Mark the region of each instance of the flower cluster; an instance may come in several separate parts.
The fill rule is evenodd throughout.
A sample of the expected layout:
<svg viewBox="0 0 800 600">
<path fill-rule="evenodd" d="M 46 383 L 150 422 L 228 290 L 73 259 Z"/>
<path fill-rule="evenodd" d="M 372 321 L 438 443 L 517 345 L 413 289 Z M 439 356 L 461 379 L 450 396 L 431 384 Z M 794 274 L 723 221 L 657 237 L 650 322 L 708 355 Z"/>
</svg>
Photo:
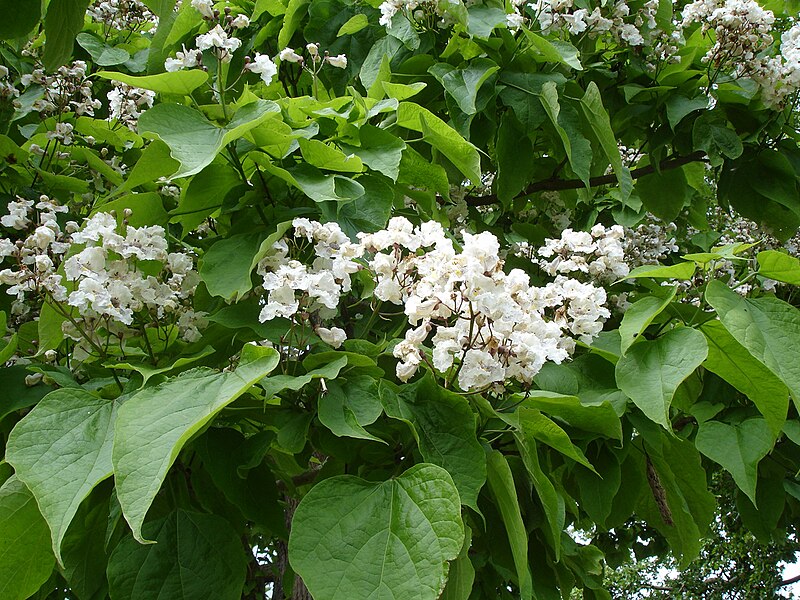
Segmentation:
<svg viewBox="0 0 800 600">
<path fill-rule="evenodd" d="M 593 37 L 608 35 L 631 46 L 644 46 L 647 38 L 656 38 L 660 33 L 655 20 L 658 10 L 659 0 L 647 0 L 639 11 L 631 15 L 630 8 L 624 0 L 592 8 L 577 8 L 572 0 L 537 0 L 531 3 L 524 0 L 512 0 L 513 12 L 507 15 L 507 24 L 510 29 L 517 30 L 529 21 L 525 11 L 526 7 L 532 11 L 542 31 L 546 33 L 556 30 L 565 30 L 573 35 L 586 34 Z"/>
<path fill-rule="evenodd" d="M 87 14 L 95 21 L 104 24 L 107 28 L 120 30 L 143 31 L 149 31 L 158 26 L 158 17 L 153 14 L 144 3 L 139 0 L 96 0 L 87 8 Z"/>
<path fill-rule="evenodd" d="M 336 223 L 321 224 L 307 219 L 297 218 L 293 222 L 295 240 L 282 239 L 273 246 L 272 252 L 258 264 L 257 271 L 263 278 L 262 288 L 268 293 L 258 319 L 263 322 L 279 317 L 293 318 L 300 312 L 307 318 L 313 313 L 315 320 L 327 319 L 336 315 L 341 295 L 351 290 L 351 275 L 361 268 L 355 260 L 363 254 L 363 249 L 360 245 L 352 243 Z M 313 253 L 314 257 L 311 266 L 290 257 L 289 242 L 294 246 L 297 238 L 314 243 Z M 316 332 L 326 342 L 337 348 L 345 339 L 344 331 L 338 328 L 327 329 L 319 327 Z"/>
<path fill-rule="evenodd" d="M 714 43 L 703 58 L 703 61 L 711 64 L 716 68 L 729 63 L 741 71 L 747 68 L 760 52 L 770 47 L 773 42 L 771 33 L 775 18 L 772 12 L 764 9 L 754 0 L 696 0 L 684 8 L 682 26 L 687 27 L 696 22 L 701 24 L 702 32 L 714 31 Z"/>
<path fill-rule="evenodd" d="M 242 41 L 234 33 L 249 26 L 250 22 L 248 17 L 244 15 L 233 15 L 230 7 L 225 7 L 224 16 L 214 8 L 212 0 L 192 0 L 191 4 L 203 17 L 207 21 L 214 24 L 210 30 L 203 34 L 198 35 L 195 40 L 196 49 L 186 49 L 185 45 L 176 54 L 176 58 L 167 58 L 165 62 L 165 70 L 171 72 L 202 66 L 202 52 L 211 51 L 222 63 L 229 63 L 232 59 L 233 53 L 241 47 Z"/>
<path fill-rule="evenodd" d="M 449 22 L 448 10 L 459 4 L 458 0 L 385 0 L 380 6 L 381 16 L 379 24 L 388 28 L 392 28 L 392 20 L 396 14 L 401 13 L 412 22 L 418 26 L 432 29 L 436 26 L 446 26 Z"/>
<path fill-rule="evenodd" d="M 109 120 L 117 119 L 121 123 L 133 131 L 136 131 L 139 116 L 148 108 L 152 107 L 155 97 L 154 92 L 114 81 L 112 90 L 108 92 L 107 96 L 109 103 Z"/>
<path fill-rule="evenodd" d="M 527 255 L 547 273 L 552 276 L 579 273 L 587 274 L 592 280 L 600 282 L 612 282 L 626 276 L 629 272 L 629 266 L 625 261 L 624 230 L 621 226 L 615 225 L 607 229 L 602 224 L 596 224 L 589 232 L 575 231 L 569 228 L 563 230 L 560 238 L 546 240 L 544 245 L 534 253 L 526 246 L 521 247 L 517 252 L 522 255 Z"/>
<path fill-rule="evenodd" d="M 204 314 L 193 312 L 190 301 L 199 280 L 192 257 L 184 253 L 168 253 L 164 228 L 159 226 L 118 228 L 116 217 L 108 213 L 98 213 L 87 220 L 82 228 L 72 221 L 67 222 L 63 231 L 57 220 L 57 214 L 67 211 L 43 195 L 37 202 L 20 198 L 8 204 L 9 214 L 2 217 L 0 225 L 19 231 L 34 229 L 22 240 L 0 239 L 0 258 L 13 260 L 14 266 L 0 271 L 0 283 L 9 286 L 7 293 L 16 297 L 14 314 L 22 314 L 30 308 L 24 302 L 28 294 L 43 297 L 66 314 L 73 308 L 81 320 L 70 319 L 65 333 L 79 340 L 89 339 L 87 334 L 101 326 L 122 338 L 128 330 L 124 326 L 157 324 L 173 323 L 187 342 L 199 339 Z"/>
<path fill-rule="evenodd" d="M 465 391 L 481 390 L 513 379 L 528 385 L 547 360 L 559 363 L 567 358 L 574 347 L 573 335 L 588 343 L 601 329 L 603 320 L 611 314 L 603 305 L 607 296 L 602 288 L 561 276 L 543 287 L 531 286 L 528 275 L 519 269 L 504 273 L 497 237 L 487 232 L 474 235 L 463 232 L 464 246 L 459 253 L 438 222 L 427 222 L 416 228 L 405 218 L 397 217 L 390 221 L 386 230 L 359 236 L 366 251 L 375 254 L 368 264 L 376 279 L 375 296 L 380 300 L 401 305 L 412 327 L 393 351 L 398 359 L 397 378 L 407 381 L 428 358 L 422 346 L 432 332 L 432 367 L 443 373 L 455 369 L 460 388 Z"/>
<path fill-rule="evenodd" d="M 19 96 L 19 92 L 13 84 L 13 83 L 9 78 L 9 69 L 1 64 L 0 67 L 0 100 L 7 99 L 12 99 Z"/>
<path fill-rule="evenodd" d="M 75 61 L 68 66 L 61 66 L 54 74 L 46 74 L 44 69 L 38 68 L 31 73 L 22 75 L 20 82 L 25 87 L 36 85 L 43 87 L 43 97 L 34 103 L 33 108 L 42 115 L 54 115 L 59 116 L 68 111 L 72 111 L 77 115 L 85 115 L 94 116 L 94 111 L 102 106 L 101 102 L 93 98 L 92 83 L 87 77 L 87 64 L 82 61 Z"/>
<path fill-rule="evenodd" d="M 678 227 L 673 223 L 663 224 L 652 215 L 648 215 L 643 223 L 634 228 L 626 228 L 624 236 L 624 253 L 629 266 L 639 266 L 649 264 L 656 264 L 670 255 L 679 251 L 675 236 Z"/>
<path fill-rule="evenodd" d="M 327 50 L 321 55 L 318 43 L 310 43 L 306 45 L 306 49 L 311 59 L 312 65 L 312 69 L 316 69 L 317 62 L 321 65 L 325 64 L 329 64 L 330 66 L 343 69 L 347 67 L 347 58 L 345 54 L 340 54 L 336 56 L 331 56 Z M 282 62 L 297 63 L 305 66 L 307 62 L 302 55 L 297 53 L 294 49 L 287 47 L 279 53 L 279 57 Z"/>
<path fill-rule="evenodd" d="M 763 99 L 768 106 L 775 108 L 781 108 L 786 105 L 789 98 L 795 95 L 800 88 L 800 24 L 796 24 L 783 34 L 781 39 L 780 54 L 774 57 L 761 58 L 754 67 L 752 77 L 761 87 Z"/>
</svg>

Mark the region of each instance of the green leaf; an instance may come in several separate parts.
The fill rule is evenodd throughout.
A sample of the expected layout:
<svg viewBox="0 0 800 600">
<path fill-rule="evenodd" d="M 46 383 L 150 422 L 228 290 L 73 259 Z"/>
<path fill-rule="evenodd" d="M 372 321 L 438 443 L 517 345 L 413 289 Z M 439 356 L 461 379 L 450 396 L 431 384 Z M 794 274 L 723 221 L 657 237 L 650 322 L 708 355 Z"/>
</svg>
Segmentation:
<svg viewBox="0 0 800 600">
<path fill-rule="evenodd" d="M 252 288 L 251 273 L 258 263 L 291 226 L 291 221 L 278 224 L 276 232 L 266 237 L 259 233 L 239 234 L 221 239 L 208 249 L 199 264 L 199 273 L 206 285 L 210 294 L 214 296 L 220 296 L 228 300 L 235 299 L 242 296 Z"/>
<path fill-rule="evenodd" d="M 262 123 L 272 114 L 280 111 L 279 105 L 267 100 L 259 100 L 242 107 L 238 110 L 229 124 L 223 127 L 216 126 L 195 109 L 179 104 L 157 104 L 142 114 L 138 124 L 140 133 L 158 137 L 170 147 L 172 157 L 182 164 L 179 170 L 172 174 L 172 178 L 186 177 L 198 173 L 211 162 L 227 144 L 242 137 L 246 132 Z"/>
<path fill-rule="evenodd" d="M 25 483 L 35 497 L 40 510 L 51 530 L 53 551 L 59 562 L 63 563 L 60 552 L 61 542 L 79 506 L 95 486 L 112 474 L 111 453 L 113 441 L 113 426 L 117 410 L 117 402 L 99 398 L 82 389 L 59 389 L 48 394 L 14 428 L 9 436 L 5 457 L 14 467 L 19 479 Z"/>
<path fill-rule="evenodd" d="M 688 183 L 683 169 L 672 169 L 660 173 L 655 173 L 639 178 L 636 183 L 635 188 L 645 207 L 658 218 L 666 222 L 674 221 L 681 212 L 694 193 Z"/>
<path fill-rule="evenodd" d="M 122 224 L 123 219 L 131 227 L 141 227 L 157 224 L 166 227 L 170 217 L 164 209 L 162 196 L 156 192 L 146 192 L 144 193 L 132 193 L 95 207 L 91 214 L 93 215 L 99 212 L 107 212 L 116 211 L 118 223 Z M 132 211 L 129 216 L 125 217 L 125 208 Z"/>
<path fill-rule="evenodd" d="M 773 448 L 774 436 L 765 420 L 760 418 L 752 418 L 732 425 L 716 421 L 706 421 L 700 424 L 695 443 L 698 450 L 715 462 L 719 464 L 729 472 L 738 486 L 756 506 L 756 487 L 758 475 L 758 463 Z"/>
<path fill-rule="evenodd" d="M 33 595 L 50 576 L 55 562 L 51 549 L 50 534 L 47 524 L 39 512 L 35 499 L 28 489 L 15 475 L 4 482 L 0 490 L 0 597 L 6 600 L 24 600 Z"/>
<path fill-rule="evenodd" d="M 658 265 L 643 265 L 632 270 L 624 279 L 647 277 L 657 279 L 672 279 L 687 280 L 692 278 L 696 270 L 696 266 L 694 262 L 683 262 L 668 266 Z"/>
<path fill-rule="evenodd" d="M 382 440 L 366 431 L 363 427 L 374 423 L 383 411 L 378 395 L 377 382 L 369 377 L 349 379 L 345 388 L 336 381 L 328 382 L 328 391 L 319 398 L 318 414 L 321 423 L 339 437 L 349 437 L 382 442 Z"/>
<path fill-rule="evenodd" d="M 137 371 L 142 377 L 142 383 L 140 388 L 144 388 L 152 377 L 159 375 L 164 374 L 196 362 L 205 357 L 215 353 L 217 351 L 211 346 L 207 346 L 199 351 L 187 356 L 183 356 L 167 362 L 161 366 L 154 366 L 151 364 L 128 361 L 113 362 L 103 365 L 110 369 Z"/>
<path fill-rule="evenodd" d="M 211 428 L 194 446 L 203 461 L 204 467 L 209 473 L 215 485 L 230 503 L 240 510 L 242 514 L 247 520 L 267 529 L 273 534 L 284 538 L 288 535 L 283 507 L 279 503 L 275 476 L 261 458 L 252 468 L 248 468 L 242 473 L 239 468 L 253 458 L 244 453 L 248 443 L 243 434 L 231 428 Z"/>
<path fill-rule="evenodd" d="M 692 98 L 677 94 L 670 97 L 666 103 L 666 107 L 667 119 L 672 130 L 674 131 L 677 125 L 688 115 L 698 110 L 703 110 L 707 108 L 709 104 L 707 95 L 702 95 Z"/>
<path fill-rule="evenodd" d="M 708 342 L 709 353 L 704 365 L 706 369 L 718 375 L 748 397 L 757 407 L 776 436 L 781 431 L 787 416 L 789 401 L 788 389 L 779 378 L 760 362 L 728 332 L 720 321 L 705 322 L 701 327 L 701 331 L 705 334 Z"/>
<path fill-rule="evenodd" d="M 100 71 L 94 75 L 104 79 L 121 82 L 132 86 L 152 91 L 157 93 L 184 96 L 189 95 L 208 81 L 209 76 L 207 72 L 197 69 L 162 73 L 146 76 L 134 76 L 120 72 Z"/>
<path fill-rule="evenodd" d="M 21 38 L 33 30 L 36 25 L 40 22 L 42 3 L 36 1 L 21 3 L 17 0 L 0 0 L 0 14 L 4 15 L 0 23 L 0 39 L 6 40 L 10 39 Z"/>
<path fill-rule="evenodd" d="M 579 57 L 579 53 L 578 49 L 568 42 L 554 39 L 547 39 L 531 31 L 524 29 L 525 36 L 530 43 L 536 54 L 540 57 L 543 62 L 552 62 L 566 65 L 576 70 L 583 70 Z"/>
<path fill-rule="evenodd" d="M 345 151 L 355 155 L 372 170 L 377 171 L 396 181 L 398 177 L 400 165 L 406 145 L 403 140 L 380 128 L 365 123 L 359 130 L 360 146 L 342 146 Z"/>
<path fill-rule="evenodd" d="M 600 92 L 595 82 L 590 82 L 581 101 L 583 112 L 612 167 L 620 185 L 620 192 L 624 201 L 629 197 L 633 187 L 633 182 L 628 168 L 623 165 L 618 143 L 610 123 L 610 117 L 602 102 Z"/>
<path fill-rule="evenodd" d="M 646 456 L 651 459 L 653 470 L 658 476 L 658 482 L 662 487 L 673 523 L 665 524 L 664 515 L 655 502 L 652 484 L 639 498 L 635 512 L 666 537 L 678 562 L 680 568 L 685 568 L 700 552 L 704 535 L 715 513 L 715 496 L 708 490 L 707 475 L 702 466 L 701 457 L 694 443 L 669 436 L 641 418 L 641 427 L 647 441 L 645 448 Z M 640 464 L 639 471 L 644 476 L 647 472 L 644 453 L 632 451 L 629 456 Z M 649 425 L 656 429 L 655 434 L 647 429 Z M 639 420 L 633 425 L 639 429 Z"/>
<path fill-rule="evenodd" d="M 470 62 L 465 68 L 459 69 L 445 63 L 438 63 L 429 68 L 428 72 L 433 75 L 456 102 L 459 108 L 466 114 L 471 115 L 477 113 L 476 102 L 478 92 L 483 85 L 500 67 L 495 62 L 485 58 L 478 58 Z"/>
<path fill-rule="evenodd" d="M 221 208 L 227 194 L 239 185 L 244 183 L 237 172 L 229 164 L 213 163 L 207 166 L 192 178 L 178 207 L 171 212 L 172 221 L 179 221 L 182 226 L 184 236 L 193 230 L 209 216 Z"/>
<path fill-rule="evenodd" d="M 99 66 L 112 66 L 124 63 L 130 59 L 130 54 L 124 49 L 110 46 L 92 34 L 85 32 L 77 34 L 76 39 L 79 45 L 83 47 L 91 56 L 95 64 Z"/>
<path fill-rule="evenodd" d="M 488 455 L 487 462 L 487 468 L 489 488 L 497 503 L 506 531 L 511 548 L 517 575 L 517 580 L 521 600 L 531 600 L 533 596 L 533 584 L 530 570 L 528 564 L 528 540 L 525 525 L 521 515 L 518 499 L 512 472 L 504 455 L 495 450 Z"/>
<path fill-rule="evenodd" d="M 758 257 L 759 269 L 758 273 L 763 276 L 779 281 L 795 285 L 800 285 L 800 260 L 783 252 L 772 250 L 759 252 Z"/>
<path fill-rule="evenodd" d="M 71 592 L 81 600 L 96 600 L 108 598 L 106 571 L 109 553 L 106 547 L 106 536 L 110 523 L 110 504 L 107 490 L 100 487 L 81 504 L 62 542 L 62 553 L 64 565 L 63 574 Z"/>
<path fill-rule="evenodd" d="M 350 157 L 334 146 L 315 139 L 311 139 L 299 138 L 297 141 L 299 145 L 303 159 L 310 164 L 322 169 L 341 172 L 356 173 L 363 171 L 363 164 L 359 157 L 350 155 Z"/>
<path fill-rule="evenodd" d="M 445 584 L 448 562 L 459 555 L 464 537 L 458 493 L 447 471 L 434 465 L 420 463 L 398 477 L 385 482 L 371 482 L 349 475 L 333 477 L 314 486 L 296 508 L 289 543 L 289 558 L 291 566 L 302 578 L 315 600 L 349 600 L 353 598 L 437 600 Z"/>
<path fill-rule="evenodd" d="M 540 99 L 543 107 L 562 142 L 563 147 L 571 168 L 576 175 L 589 187 L 589 181 L 592 158 L 591 143 L 580 133 L 580 128 L 576 122 L 576 111 L 570 106 L 568 110 L 560 105 L 556 82 L 548 81 L 541 88 Z"/>
<path fill-rule="evenodd" d="M 241 541 L 226 520 L 214 515 L 178 510 L 164 518 L 147 524 L 145 528 L 148 537 L 153 537 L 157 543 L 153 545 L 141 545 L 130 535 L 122 539 L 110 557 L 107 571 L 111 598 L 115 600 L 195 600 L 199 598 L 213 598 L 217 600 L 240 600 L 246 575 L 246 560 Z"/>
<path fill-rule="evenodd" d="M 541 390 L 531 390 L 525 397 L 522 406 L 539 410 L 565 422 L 570 426 L 587 432 L 598 433 L 607 437 L 622 440 L 622 432 L 620 420 L 609 401 L 591 405 L 583 404 L 577 396 L 567 395 Z"/>
<path fill-rule="evenodd" d="M 322 378 L 329 379 L 335 379 L 339 373 L 348 363 L 348 358 L 343 356 L 318 369 L 310 371 L 304 375 L 295 377 L 287 375 L 278 375 L 262 379 L 259 384 L 265 391 L 266 399 L 269 400 L 280 392 L 287 389 L 297 391 L 309 383 L 314 379 Z"/>
<path fill-rule="evenodd" d="M 467 8 L 468 18 L 468 26 L 467 30 L 470 35 L 483 39 L 488 39 L 494 29 L 506 25 L 506 14 L 504 9 L 496 6 L 472 5 Z"/>
<path fill-rule="evenodd" d="M 669 304 L 675 296 L 677 291 L 677 286 L 672 286 L 669 293 L 665 297 L 655 296 L 647 296 L 633 303 L 625 312 L 619 328 L 621 343 L 620 348 L 623 355 L 652 322 Z"/>
<path fill-rule="evenodd" d="M 30 387 L 25 384 L 25 377 L 30 374 L 26 367 L 21 365 L 0 368 L 0 388 L 3 392 L 0 396 L 0 421 L 13 412 L 27 408 L 35 404 L 53 388 L 42 384 Z"/>
<path fill-rule="evenodd" d="M 554 449 L 594 472 L 594 467 L 588 461 L 581 450 L 572 443 L 568 434 L 558 425 L 538 410 L 521 405 L 514 413 L 500 415 L 503 420 L 511 425 L 527 438 L 532 438 Z"/>
<path fill-rule="evenodd" d="M 282 26 L 278 35 L 278 47 L 283 48 L 287 47 L 308 11 L 307 6 L 311 0 L 289 0 L 285 14 L 282 18 Z"/>
<path fill-rule="evenodd" d="M 475 577 L 475 571 L 468 554 L 471 544 L 472 536 L 471 529 L 465 526 L 465 538 L 461 551 L 456 559 L 451 562 L 447 577 L 447 582 L 439 600 L 468 600 L 472 590 Z"/>
<path fill-rule="evenodd" d="M 46 70 L 51 73 L 70 59 L 76 37 L 83 27 L 85 14 L 91 0 L 50 0 L 44 22 L 46 42 L 44 46 L 43 62 Z"/>
<path fill-rule="evenodd" d="M 517 432 L 514 437 L 518 450 L 538 496 L 549 526 L 545 531 L 550 535 L 548 541 L 553 547 L 555 552 L 556 560 L 560 560 L 561 550 L 562 534 L 565 522 L 565 501 L 556 490 L 550 478 L 544 472 L 540 463 L 536 441 L 532 438 Z"/>
<path fill-rule="evenodd" d="M 339 29 L 336 35 L 337 38 L 346 35 L 351 35 L 360 31 L 369 25 L 369 18 L 364 14 L 356 14 L 345 22 Z"/>
<path fill-rule="evenodd" d="M 459 492 L 462 503 L 478 511 L 477 496 L 486 479 L 485 453 L 477 438 L 475 418 L 466 399 L 440 387 L 431 376 L 426 376 L 413 388 L 407 386 L 396 392 L 387 381 L 381 381 L 380 394 L 386 414 L 391 418 L 403 420 L 409 423 L 418 442 L 420 452 L 425 460 L 445 468 L 451 475 Z"/>
<path fill-rule="evenodd" d="M 742 297 L 718 280 L 713 280 L 708 285 L 706 291 L 706 300 L 716 311 L 725 327 L 738 342 L 748 350 L 753 357 L 763 364 L 786 384 L 796 405 L 800 405 L 800 362 L 793 359 L 800 344 L 800 311 L 786 302 L 773 297 L 765 297 L 752 299 Z"/>
<path fill-rule="evenodd" d="M 145 543 L 141 528 L 146 514 L 168 471 L 184 444 L 219 412 L 275 368 L 279 359 L 278 353 L 272 349 L 248 345 L 243 350 L 239 365 L 233 372 L 221 373 L 203 368 L 190 370 L 153 388 L 147 388 L 134 395 L 120 408 L 115 428 L 115 437 L 112 455 L 117 494 L 125 516 L 137 541 Z"/>
<path fill-rule="evenodd" d="M 401 102 L 398 107 L 397 118 L 397 124 L 402 127 L 423 133 L 423 138 L 443 154 L 468 178 L 476 185 L 480 183 L 481 179 L 480 156 L 476 147 L 467 141 L 455 130 L 428 110 L 416 104 L 408 102 Z"/>
<path fill-rule="evenodd" d="M 723 156 L 730 159 L 735 159 L 742 155 L 743 145 L 738 135 L 724 124 L 715 123 L 716 116 L 708 112 L 695 120 L 692 135 L 695 149 L 704 150 L 711 158 Z"/>
<path fill-rule="evenodd" d="M 621 357 L 616 366 L 616 379 L 620 388 L 649 419 L 670 430 L 669 409 L 674 395 L 678 387 L 706 358 L 708 350 L 705 338 L 699 331 L 686 327 L 671 330 L 654 340 L 645 340 L 630 347 L 627 353 Z"/>
</svg>

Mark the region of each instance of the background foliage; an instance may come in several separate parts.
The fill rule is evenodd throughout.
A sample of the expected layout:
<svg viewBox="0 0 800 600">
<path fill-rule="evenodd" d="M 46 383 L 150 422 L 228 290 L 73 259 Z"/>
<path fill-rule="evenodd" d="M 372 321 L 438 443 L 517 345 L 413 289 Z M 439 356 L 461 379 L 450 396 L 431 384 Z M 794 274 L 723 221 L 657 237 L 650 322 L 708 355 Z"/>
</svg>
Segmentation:
<svg viewBox="0 0 800 600">
<path fill-rule="evenodd" d="M 754 588 L 742 578 L 753 568 L 765 599 L 777 593 L 776 562 L 793 557 L 800 498 L 800 312 L 797 307 L 800 150 L 795 106 L 800 78 L 800 30 L 794 1 L 582 2 L 308 0 L 0 2 L 0 192 L 5 202 L 0 243 L 3 325 L 0 413 L 0 597 L 5 599 L 294 598 L 544 599 L 632 597 L 659 563 L 686 571 L 666 586 L 709 598 Z M 755 539 L 765 551 L 744 563 L 737 552 Z"/>
</svg>

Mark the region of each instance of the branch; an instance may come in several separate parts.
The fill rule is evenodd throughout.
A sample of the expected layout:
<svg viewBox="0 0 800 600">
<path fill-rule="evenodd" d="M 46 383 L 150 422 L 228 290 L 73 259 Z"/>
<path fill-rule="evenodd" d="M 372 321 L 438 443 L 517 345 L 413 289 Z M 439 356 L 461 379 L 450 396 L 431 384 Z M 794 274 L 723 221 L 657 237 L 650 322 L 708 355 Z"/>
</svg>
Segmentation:
<svg viewBox="0 0 800 600">
<path fill-rule="evenodd" d="M 777 586 L 778 588 L 793 584 L 794 583 L 800 582 L 800 575 L 798 575 L 793 577 L 786 580 L 781 581 Z"/>
<path fill-rule="evenodd" d="M 541 191 L 557 191 L 583 188 L 586 184 L 580 179 L 564 180 L 553 178 L 532 183 L 515 197 L 518 198 L 523 197 Z M 685 156 L 672 156 L 659 163 L 659 171 L 665 171 L 678 168 L 689 163 L 705 160 L 705 152 L 699 151 Z M 468 196 L 464 199 L 469 206 L 484 206 L 500 203 L 495 193 L 481 196 Z M 594 177 L 589 179 L 589 188 L 616 183 L 617 179 L 615 174 Z M 654 164 L 635 169 L 630 172 L 632 180 L 657 172 Z"/>
</svg>

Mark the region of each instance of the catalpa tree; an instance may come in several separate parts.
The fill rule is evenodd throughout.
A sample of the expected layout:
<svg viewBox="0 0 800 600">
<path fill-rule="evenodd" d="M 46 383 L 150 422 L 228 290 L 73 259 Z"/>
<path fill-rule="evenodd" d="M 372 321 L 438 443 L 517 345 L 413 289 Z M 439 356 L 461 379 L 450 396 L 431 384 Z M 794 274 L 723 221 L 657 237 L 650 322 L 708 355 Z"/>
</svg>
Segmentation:
<svg viewBox="0 0 800 600">
<path fill-rule="evenodd" d="M 668 557 L 683 568 L 697 557 L 716 510 L 712 478 L 733 480 L 728 497 L 745 527 L 761 540 L 782 540 L 800 510 L 800 313 L 797 307 L 800 154 L 796 105 L 800 83 L 800 27 L 796 0 L 593 1 L 583 0 L 254 0 L 63 0 L 2 2 L 0 45 L 0 275 L 3 334 L 0 382 L 0 598 L 103 600 L 284 598 L 421 600 L 611 598 L 603 576 L 631 554 Z"/>
</svg>

